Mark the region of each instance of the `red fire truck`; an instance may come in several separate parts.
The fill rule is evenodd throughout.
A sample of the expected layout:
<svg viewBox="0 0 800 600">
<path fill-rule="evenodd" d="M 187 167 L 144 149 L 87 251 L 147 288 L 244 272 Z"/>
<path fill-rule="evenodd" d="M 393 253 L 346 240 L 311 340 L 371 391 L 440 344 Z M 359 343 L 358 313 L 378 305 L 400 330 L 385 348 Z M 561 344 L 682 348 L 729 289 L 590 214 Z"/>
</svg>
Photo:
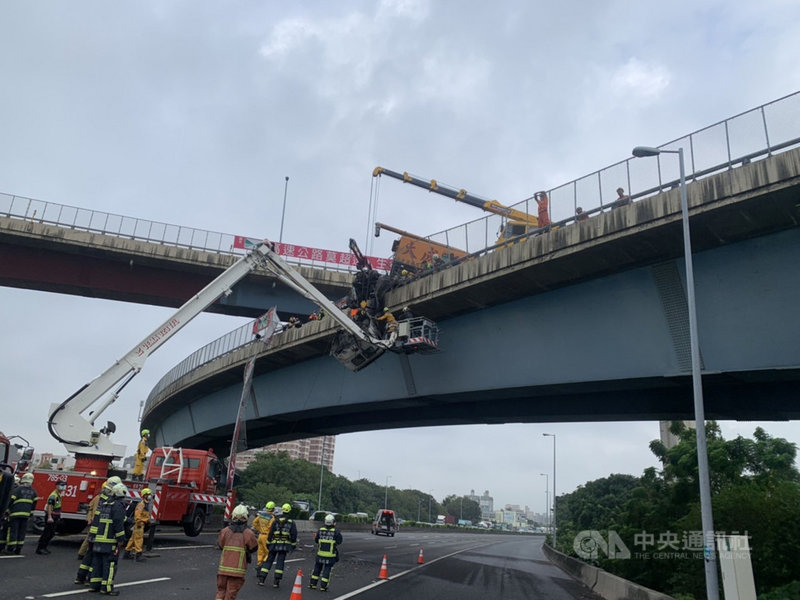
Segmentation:
<svg viewBox="0 0 800 600">
<path fill-rule="evenodd" d="M 115 468 L 111 461 L 124 456 L 125 448 L 112 442 L 110 437 L 116 430 L 115 424 L 109 420 L 102 429 L 95 424 L 104 411 L 115 401 L 122 390 L 141 369 L 147 358 L 184 326 L 221 296 L 229 294 L 231 287 L 259 266 L 267 266 L 266 255 L 272 251 L 265 242 L 235 262 L 103 373 L 62 402 L 51 404 L 48 426 L 51 435 L 76 457 L 73 471 L 34 470 L 34 486 L 41 498 L 36 507 L 35 516 L 42 517 L 45 500 L 58 482 L 63 481 L 67 484 L 62 501 L 62 517 L 58 526 L 61 533 L 79 532 L 85 527 L 89 502 L 100 491 L 105 480 L 112 475 L 119 475 L 127 486 L 132 497 L 139 497 L 142 489 L 148 486 L 154 493 L 152 516 L 156 523 L 182 525 L 187 535 L 196 536 L 201 532 L 211 511 L 215 506 L 224 505 L 230 511 L 234 500 L 233 490 L 225 490 L 225 467 L 213 451 L 162 447 L 153 449 L 144 479 L 140 481 L 126 480 L 127 473 Z"/>
</svg>

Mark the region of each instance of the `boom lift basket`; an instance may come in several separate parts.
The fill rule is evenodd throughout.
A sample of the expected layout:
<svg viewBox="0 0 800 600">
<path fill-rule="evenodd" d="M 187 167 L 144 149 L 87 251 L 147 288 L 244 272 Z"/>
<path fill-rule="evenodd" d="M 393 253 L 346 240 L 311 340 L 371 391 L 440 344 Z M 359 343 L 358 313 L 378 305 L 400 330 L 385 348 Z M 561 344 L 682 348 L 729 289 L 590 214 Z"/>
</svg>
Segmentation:
<svg viewBox="0 0 800 600">
<path fill-rule="evenodd" d="M 372 363 L 384 353 L 385 348 L 381 346 L 362 342 L 358 340 L 351 334 L 345 331 L 339 331 L 334 338 L 331 349 L 330 354 L 336 358 L 342 365 L 354 372 L 358 371 Z"/>
<path fill-rule="evenodd" d="M 404 320 L 398 322 L 398 330 L 397 343 L 405 354 L 414 353 L 430 353 L 438 351 L 438 344 L 439 332 L 438 327 L 435 322 L 425 317 L 415 317 L 410 319 Z"/>
</svg>

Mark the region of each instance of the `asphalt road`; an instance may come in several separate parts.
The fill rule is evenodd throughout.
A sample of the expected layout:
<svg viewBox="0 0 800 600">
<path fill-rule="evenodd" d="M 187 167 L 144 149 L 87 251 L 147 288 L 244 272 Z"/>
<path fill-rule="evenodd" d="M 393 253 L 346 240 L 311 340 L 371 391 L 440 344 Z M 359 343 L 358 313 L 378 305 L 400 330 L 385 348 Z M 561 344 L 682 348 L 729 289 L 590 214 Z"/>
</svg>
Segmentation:
<svg viewBox="0 0 800 600">
<path fill-rule="evenodd" d="M 334 569 L 328 598 L 443 600 L 526 600 L 532 598 L 544 600 L 600 600 L 589 590 L 549 563 L 542 553 L 542 537 L 467 533 L 417 532 L 409 528 L 392 537 L 374 536 L 366 532 L 345 532 L 340 561 Z M 121 561 L 116 583 L 121 598 L 197 600 L 214 598 L 216 570 L 219 558 L 215 532 L 189 539 L 175 530 L 174 534 L 159 534 L 146 562 Z M 37 537 L 28 535 L 22 557 L 0 556 L 0 600 L 28 600 L 44 598 L 94 598 L 84 587 L 72 584 L 78 567 L 77 552 L 81 536 L 56 537 L 50 544 L 51 555 L 41 556 L 34 553 Z M 317 598 L 322 593 L 307 588 L 314 561 L 311 533 L 301 533 L 298 549 L 287 558 L 284 579 L 279 589 L 271 587 L 272 573 L 264 587 L 257 586 L 253 568 L 239 596 L 241 600 L 289 599 L 298 570 L 302 570 L 303 598 Z M 384 554 L 387 559 L 387 579 L 378 579 Z M 418 563 L 420 547 L 423 551 L 423 564 Z"/>
</svg>

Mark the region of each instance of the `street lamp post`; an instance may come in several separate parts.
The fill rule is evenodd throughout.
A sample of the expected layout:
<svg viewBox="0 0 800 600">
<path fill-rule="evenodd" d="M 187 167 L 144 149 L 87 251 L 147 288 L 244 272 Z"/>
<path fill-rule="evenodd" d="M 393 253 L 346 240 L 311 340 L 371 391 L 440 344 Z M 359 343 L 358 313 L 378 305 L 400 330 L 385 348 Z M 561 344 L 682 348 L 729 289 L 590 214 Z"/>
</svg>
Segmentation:
<svg viewBox="0 0 800 600">
<path fill-rule="evenodd" d="M 418 513 L 417 522 L 420 522 L 421 505 L 423 500 L 422 498 L 418 498 Z"/>
<path fill-rule="evenodd" d="M 463 495 L 460 499 L 460 520 L 463 520 Z"/>
<path fill-rule="evenodd" d="M 326 437 L 323 435 L 322 442 L 322 450 L 320 460 L 320 477 L 319 490 L 317 510 L 321 510 L 321 499 L 323 483 L 324 468 L 325 446 Z"/>
<path fill-rule="evenodd" d="M 548 526 L 552 525 L 550 514 L 549 489 L 549 474 L 545 473 L 540 473 L 540 476 L 546 476 L 546 489 L 545 493 L 546 497 L 546 510 L 545 514 L 548 522 Z"/>
<path fill-rule="evenodd" d="M 551 525 L 553 538 L 553 548 L 557 550 L 557 530 L 556 497 L 556 434 L 547 433 L 543 433 L 543 436 L 553 438 L 553 477 L 552 500 L 552 521 Z"/>
<path fill-rule="evenodd" d="M 433 489 L 429 490 L 428 507 L 429 523 L 433 522 L 431 518 L 431 507 L 432 493 Z"/>
<path fill-rule="evenodd" d="M 388 483 L 391 476 L 387 474 L 386 478 L 385 495 L 384 509 L 388 509 Z"/>
<path fill-rule="evenodd" d="M 677 154 L 679 161 L 681 206 L 683 233 L 687 301 L 689 325 L 694 408 L 702 528 L 704 532 L 704 547 L 706 590 L 708 600 L 719 600 L 716 552 L 714 546 L 714 532 L 705 423 L 704 405 L 697 324 L 693 263 L 690 234 L 688 202 L 685 175 L 684 152 L 682 147 L 675 150 L 665 150 L 652 147 L 636 146 L 631 153 L 636 157 L 647 157 L 667 153 Z"/>
<path fill-rule="evenodd" d="M 285 176 L 285 186 L 283 202 L 282 211 L 280 231 L 279 238 L 279 242 L 282 242 L 282 238 L 284 226 L 284 220 L 285 214 L 286 202 L 288 187 L 289 176 Z"/>
</svg>

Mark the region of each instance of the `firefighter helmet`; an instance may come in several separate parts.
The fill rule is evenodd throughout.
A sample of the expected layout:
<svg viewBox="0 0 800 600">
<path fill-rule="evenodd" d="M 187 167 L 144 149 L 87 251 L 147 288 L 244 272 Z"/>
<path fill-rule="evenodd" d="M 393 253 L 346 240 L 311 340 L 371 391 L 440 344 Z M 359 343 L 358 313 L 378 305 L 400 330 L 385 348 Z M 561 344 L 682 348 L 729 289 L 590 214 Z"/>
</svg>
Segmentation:
<svg viewBox="0 0 800 600">
<path fill-rule="evenodd" d="M 232 521 L 246 521 L 249 515 L 248 510 L 246 506 L 242 504 L 236 506 L 233 510 L 232 515 Z"/>
<path fill-rule="evenodd" d="M 143 497 L 147 495 L 152 495 L 152 490 L 151 490 L 148 488 L 143 488 L 141 491 L 141 496 Z"/>
<path fill-rule="evenodd" d="M 116 476 L 112 476 L 107 479 L 102 486 L 104 490 L 111 491 L 115 485 L 122 482 L 120 477 Z"/>
<path fill-rule="evenodd" d="M 33 482 L 34 480 L 34 475 L 31 473 L 24 473 L 20 478 L 21 483 L 25 484 L 29 484 Z"/>
<path fill-rule="evenodd" d="M 334 515 L 330 514 L 327 514 L 324 519 L 325 525 L 331 525 L 333 524 L 335 520 Z"/>
<path fill-rule="evenodd" d="M 118 483 L 113 486 L 112 491 L 112 496 L 119 498 L 127 496 L 128 492 L 128 488 L 122 483 Z"/>
<path fill-rule="evenodd" d="M 147 429 L 143 429 L 141 432 L 141 436 L 143 437 L 147 437 L 150 435 L 150 431 Z"/>
<path fill-rule="evenodd" d="M 291 512 L 292 506 L 288 503 L 284 503 L 281 508 L 283 513 L 287 513 Z"/>
<path fill-rule="evenodd" d="M 273 511 L 275 508 L 275 503 L 272 501 L 268 501 L 265 506 L 265 509 L 268 511 Z"/>
</svg>

